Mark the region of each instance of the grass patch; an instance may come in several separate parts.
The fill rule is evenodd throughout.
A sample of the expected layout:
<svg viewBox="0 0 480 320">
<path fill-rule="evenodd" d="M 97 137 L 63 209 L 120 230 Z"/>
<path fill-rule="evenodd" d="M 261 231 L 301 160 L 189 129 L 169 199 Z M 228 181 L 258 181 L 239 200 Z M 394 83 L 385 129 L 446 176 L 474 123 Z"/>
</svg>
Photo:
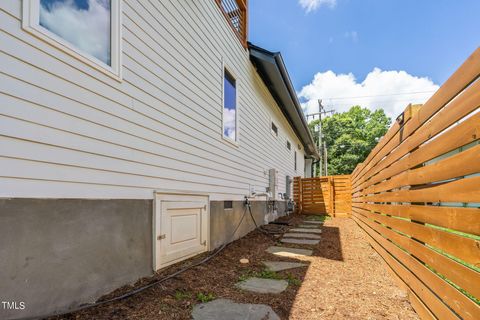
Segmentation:
<svg viewBox="0 0 480 320">
<path fill-rule="evenodd" d="M 239 280 L 241 281 L 245 281 L 250 278 L 253 277 L 261 278 L 266 279 L 282 280 L 286 280 L 287 281 L 289 285 L 298 286 L 300 286 L 302 282 L 300 279 L 296 278 L 293 274 L 287 272 L 286 276 L 285 276 L 274 271 L 271 271 L 267 269 L 265 269 L 261 271 L 256 271 L 250 270 L 240 275 Z"/>
<path fill-rule="evenodd" d="M 178 289 L 175 293 L 174 298 L 177 300 L 184 300 L 189 299 L 193 296 L 192 295 L 191 293 L 179 290 Z"/>
<path fill-rule="evenodd" d="M 260 272 L 251 270 L 249 270 L 241 275 L 240 275 L 239 279 L 240 281 L 244 281 L 248 279 L 249 278 L 254 277 L 268 279 L 274 279 L 279 280 L 284 278 L 279 274 L 273 271 L 267 270 L 269 269 L 265 269 L 261 271 Z"/>
<path fill-rule="evenodd" d="M 197 300 L 203 303 L 209 302 L 215 299 L 216 298 L 214 294 L 210 293 L 204 293 L 201 292 L 197 293 Z"/>
<path fill-rule="evenodd" d="M 296 286 L 300 286 L 302 282 L 301 280 L 297 278 L 293 275 L 291 273 L 287 273 L 287 279 L 286 279 L 290 286 L 291 285 Z"/>
</svg>

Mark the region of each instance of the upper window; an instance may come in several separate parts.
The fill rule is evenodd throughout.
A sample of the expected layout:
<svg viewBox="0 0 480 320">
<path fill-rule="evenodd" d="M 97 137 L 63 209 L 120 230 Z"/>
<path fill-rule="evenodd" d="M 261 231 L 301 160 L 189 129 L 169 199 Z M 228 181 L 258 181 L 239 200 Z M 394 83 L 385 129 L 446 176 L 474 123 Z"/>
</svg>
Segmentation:
<svg viewBox="0 0 480 320">
<path fill-rule="evenodd" d="M 223 136 L 232 140 L 233 141 L 237 141 L 237 102 L 236 81 L 234 77 L 226 70 L 224 70 L 223 111 Z"/>
<path fill-rule="evenodd" d="M 278 129 L 276 125 L 272 122 L 271 124 L 271 128 L 272 132 L 275 136 L 278 136 Z"/>
<path fill-rule="evenodd" d="M 288 150 L 291 150 L 291 144 L 288 140 L 286 145 Z"/>
<path fill-rule="evenodd" d="M 24 10 L 23 27 L 27 30 L 51 44 L 107 73 L 120 77 L 120 0 L 24 0 Z"/>
</svg>

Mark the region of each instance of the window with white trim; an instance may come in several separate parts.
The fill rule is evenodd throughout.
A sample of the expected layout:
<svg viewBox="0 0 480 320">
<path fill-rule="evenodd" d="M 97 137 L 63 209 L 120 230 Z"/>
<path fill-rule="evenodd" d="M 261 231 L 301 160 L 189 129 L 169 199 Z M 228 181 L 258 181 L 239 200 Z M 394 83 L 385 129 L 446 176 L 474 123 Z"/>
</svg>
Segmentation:
<svg viewBox="0 0 480 320">
<path fill-rule="evenodd" d="M 223 137 L 235 142 L 238 140 L 238 128 L 237 99 L 237 95 L 236 80 L 232 74 L 226 69 L 224 69 L 223 97 Z"/>
<path fill-rule="evenodd" d="M 23 0 L 23 28 L 41 39 L 97 69 L 117 78 L 121 78 L 121 0 Z"/>
</svg>

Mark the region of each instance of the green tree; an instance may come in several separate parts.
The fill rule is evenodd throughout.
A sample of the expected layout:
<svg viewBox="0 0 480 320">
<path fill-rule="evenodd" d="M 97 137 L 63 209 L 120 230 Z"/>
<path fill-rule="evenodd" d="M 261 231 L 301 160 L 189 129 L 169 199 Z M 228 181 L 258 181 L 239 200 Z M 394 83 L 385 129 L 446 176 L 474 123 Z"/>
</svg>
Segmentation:
<svg viewBox="0 0 480 320">
<path fill-rule="evenodd" d="M 366 158 L 378 141 L 387 131 L 391 122 L 382 109 L 374 111 L 358 106 L 353 106 L 348 111 L 341 113 L 322 119 L 322 126 L 323 138 L 327 145 L 328 159 L 328 175 L 349 174 L 353 171 L 357 164 L 362 162 Z M 314 131 L 318 124 L 319 120 L 314 120 L 308 124 L 313 133 L 316 144 L 318 139 L 318 134 Z"/>
</svg>

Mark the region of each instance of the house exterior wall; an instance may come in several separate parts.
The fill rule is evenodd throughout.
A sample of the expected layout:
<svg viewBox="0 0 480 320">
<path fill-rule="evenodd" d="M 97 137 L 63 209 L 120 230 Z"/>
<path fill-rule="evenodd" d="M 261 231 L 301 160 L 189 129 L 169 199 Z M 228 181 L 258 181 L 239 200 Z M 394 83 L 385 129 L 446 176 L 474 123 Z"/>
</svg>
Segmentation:
<svg viewBox="0 0 480 320">
<path fill-rule="evenodd" d="M 268 184 L 268 169 L 275 168 L 279 171 L 279 191 L 285 192 L 285 175 L 296 176 L 304 173 L 303 150 L 298 150 L 298 164 L 295 172 L 293 150 L 301 144 L 249 60 L 248 53 L 241 45 L 214 1 L 123 1 L 123 80 L 119 82 L 24 31 L 21 27 L 21 1 L 5 1 L 0 4 L 0 106 L 0 197 L 55 198 L 110 198 L 151 199 L 156 188 L 207 192 L 213 200 L 239 200 L 248 192 L 250 184 L 262 192 Z M 239 118 L 239 146 L 228 143 L 222 138 L 222 89 L 223 65 L 227 66 L 237 78 Z M 279 137 L 271 135 L 271 120 L 279 127 Z M 291 142 L 292 151 L 286 149 L 287 139 Z"/>
<path fill-rule="evenodd" d="M 152 274 L 152 208 L 155 189 L 209 193 L 211 202 L 211 249 L 229 240 L 230 230 L 242 213 L 242 201 L 252 185 L 260 193 L 268 186 L 268 169 L 278 169 L 279 192 L 285 192 L 285 176 L 302 176 L 304 171 L 304 150 L 300 142 L 249 60 L 248 52 L 243 48 L 213 0 L 205 1 L 123 1 L 122 81 L 118 81 L 23 30 L 22 25 L 22 0 L 0 2 L 0 265 L 4 279 L 0 279 L 1 298 L 27 302 L 27 310 L 0 314 L 0 318 L 16 318 L 66 310 L 94 300 L 115 288 Z M 237 146 L 222 139 L 222 86 L 224 65 L 236 76 L 238 96 L 239 138 Z M 266 203 L 263 197 L 251 206 L 258 221 L 262 222 Z M 234 238 L 243 236 L 254 228 L 251 222 L 245 222 Z M 234 209 L 230 214 L 221 209 L 222 200 L 234 200 Z M 98 241 L 91 241 L 86 231 L 98 230 Z M 278 138 L 271 134 L 271 120 L 279 128 Z M 30 279 L 30 286 L 16 286 L 15 283 Z M 293 170 L 295 149 L 297 153 L 297 170 Z M 279 213 L 283 213 L 285 204 L 278 204 Z M 287 139 L 293 150 L 286 149 Z"/>
</svg>

